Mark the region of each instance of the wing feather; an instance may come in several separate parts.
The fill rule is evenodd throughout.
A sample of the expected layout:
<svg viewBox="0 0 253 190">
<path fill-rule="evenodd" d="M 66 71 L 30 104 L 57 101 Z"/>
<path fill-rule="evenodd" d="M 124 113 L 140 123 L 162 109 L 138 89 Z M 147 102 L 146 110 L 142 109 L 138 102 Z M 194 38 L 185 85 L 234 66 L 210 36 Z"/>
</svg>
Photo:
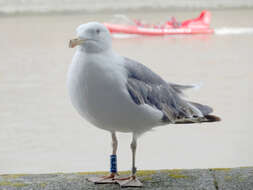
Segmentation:
<svg viewBox="0 0 253 190">
<path fill-rule="evenodd" d="M 176 123 L 185 121 L 194 122 L 201 122 L 201 118 L 205 118 L 202 116 L 208 114 L 213 111 L 211 108 L 197 103 L 193 103 L 185 100 L 181 97 L 182 90 L 186 88 L 191 88 L 190 86 L 178 85 L 170 83 L 165 82 L 161 77 L 153 72 L 145 66 L 139 63 L 125 57 L 125 67 L 127 71 L 128 77 L 126 86 L 130 96 L 135 103 L 139 105 L 142 104 L 147 104 L 163 112 L 164 116 L 161 119 L 166 122 Z"/>
</svg>

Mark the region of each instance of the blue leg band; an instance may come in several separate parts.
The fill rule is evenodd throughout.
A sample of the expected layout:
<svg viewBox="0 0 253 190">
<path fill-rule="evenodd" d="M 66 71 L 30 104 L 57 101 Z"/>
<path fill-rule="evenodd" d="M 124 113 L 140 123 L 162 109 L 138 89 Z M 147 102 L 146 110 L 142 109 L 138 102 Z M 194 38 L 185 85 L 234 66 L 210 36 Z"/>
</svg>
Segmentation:
<svg viewBox="0 0 253 190">
<path fill-rule="evenodd" d="M 111 163 L 110 172 L 113 173 L 117 173 L 117 156 L 115 155 L 111 155 L 110 158 Z"/>
</svg>

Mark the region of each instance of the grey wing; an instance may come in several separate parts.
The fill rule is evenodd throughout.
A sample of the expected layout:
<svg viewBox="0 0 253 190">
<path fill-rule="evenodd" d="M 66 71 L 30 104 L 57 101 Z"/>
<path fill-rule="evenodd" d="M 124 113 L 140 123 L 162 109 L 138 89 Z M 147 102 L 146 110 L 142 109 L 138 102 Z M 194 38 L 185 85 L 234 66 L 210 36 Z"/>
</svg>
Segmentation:
<svg viewBox="0 0 253 190">
<path fill-rule="evenodd" d="M 127 87 L 129 93 L 133 101 L 138 105 L 143 104 L 147 104 L 163 112 L 164 116 L 163 116 L 162 120 L 167 122 L 178 123 L 187 121 L 192 122 L 201 122 L 201 118 L 203 120 L 204 116 L 212 112 L 212 108 L 197 103 L 189 102 L 183 99 L 180 95 L 183 89 L 189 87 L 187 86 L 172 84 L 166 82 L 158 75 L 153 72 L 145 66 L 139 63 L 125 57 L 125 61 L 124 65 L 126 69 L 128 74 Z"/>
</svg>

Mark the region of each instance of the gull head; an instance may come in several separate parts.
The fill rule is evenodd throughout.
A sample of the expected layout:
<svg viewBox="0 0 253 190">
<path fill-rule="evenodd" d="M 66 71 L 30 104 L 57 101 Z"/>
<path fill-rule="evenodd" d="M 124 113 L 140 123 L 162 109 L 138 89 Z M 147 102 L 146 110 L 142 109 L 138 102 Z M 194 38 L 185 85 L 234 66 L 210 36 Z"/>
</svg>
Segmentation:
<svg viewBox="0 0 253 190">
<path fill-rule="evenodd" d="M 97 22 L 88 22 L 90 23 L 83 24 L 77 27 L 76 31 L 77 37 L 77 38 L 70 40 L 69 45 L 70 48 L 73 48 L 77 46 L 84 50 L 88 53 L 98 53 L 104 51 L 105 51 L 111 48 L 111 44 L 112 42 L 109 30 L 102 24 L 101 24 Z"/>
</svg>

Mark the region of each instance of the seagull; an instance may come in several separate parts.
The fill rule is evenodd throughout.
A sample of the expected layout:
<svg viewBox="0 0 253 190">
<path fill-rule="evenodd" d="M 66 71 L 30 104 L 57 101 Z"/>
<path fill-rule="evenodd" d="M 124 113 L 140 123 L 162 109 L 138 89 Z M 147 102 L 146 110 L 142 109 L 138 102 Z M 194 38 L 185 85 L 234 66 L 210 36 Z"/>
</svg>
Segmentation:
<svg viewBox="0 0 253 190">
<path fill-rule="evenodd" d="M 171 124 L 184 124 L 210 122 L 220 121 L 220 117 L 210 114 L 213 110 L 211 107 L 194 102 L 186 100 L 183 94 L 183 90 L 195 87 L 191 85 L 181 85 L 167 82 L 158 75 L 141 63 L 120 55 L 112 49 L 112 39 L 109 31 L 103 24 L 96 22 L 91 22 L 80 25 L 76 30 L 77 37 L 69 41 L 69 48 L 77 47 L 70 66 L 68 70 L 67 85 L 71 101 L 74 107 L 80 115 L 96 127 L 110 132 L 112 139 L 112 149 L 110 173 L 108 176 L 97 177 L 88 179 L 96 184 L 103 183 L 118 183 L 122 187 L 140 187 L 143 185 L 136 176 L 137 170 L 135 163 L 137 142 L 139 136 L 157 126 L 161 126 Z M 131 175 L 126 178 L 122 178 L 118 177 L 117 164 L 117 152 L 118 142 L 116 132 L 132 133 L 132 141 L 130 146 L 132 153 L 132 166 Z"/>
</svg>

